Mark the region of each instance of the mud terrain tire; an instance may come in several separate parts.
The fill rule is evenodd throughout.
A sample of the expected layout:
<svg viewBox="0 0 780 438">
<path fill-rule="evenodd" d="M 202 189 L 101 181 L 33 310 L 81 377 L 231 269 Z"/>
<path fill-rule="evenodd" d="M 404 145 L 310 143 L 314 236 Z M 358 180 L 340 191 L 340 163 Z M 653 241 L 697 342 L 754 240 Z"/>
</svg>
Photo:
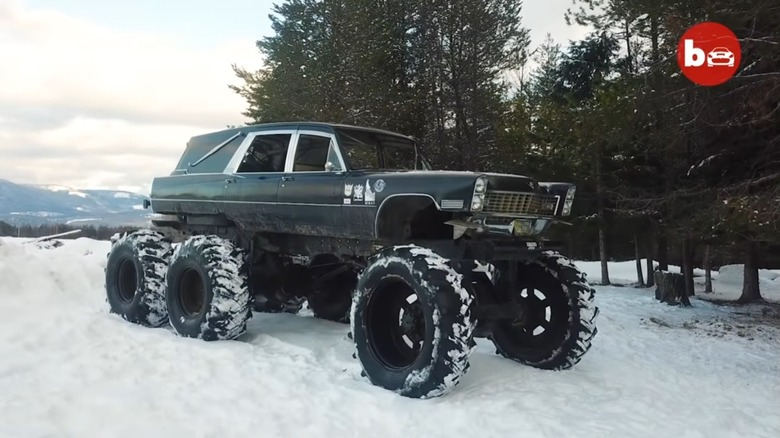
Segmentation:
<svg viewBox="0 0 780 438">
<path fill-rule="evenodd" d="M 229 241 L 214 235 L 208 236 L 195 236 L 187 240 L 174 250 L 167 276 L 167 304 L 171 325 L 177 333 L 183 336 L 203 339 L 209 341 L 234 339 L 246 332 L 246 324 L 250 316 L 250 293 L 248 285 L 248 270 L 245 252 Z"/>
<path fill-rule="evenodd" d="M 472 311 L 473 296 L 463 285 L 463 276 L 454 269 L 447 260 L 427 249 L 414 246 L 398 246 L 384 250 L 373 257 L 359 278 L 351 309 L 350 321 L 357 356 L 361 362 L 365 375 L 373 384 L 412 398 L 429 398 L 444 395 L 454 388 L 469 368 L 469 357 L 475 346 L 472 335 L 475 327 Z"/>
<path fill-rule="evenodd" d="M 516 299 L 527 301 L 530 323 L 523 328 L 515 327 L 509 322 L 499 324 L 490 337 L 497 349 L 498 354 L 524 364 L 544 369 L 559 370 L 570 368 L 580 361 L 583 355 L 590 349 L 592 340 L 597 332 L 595 322 L 598 312 L 594 302 L 595 290 L 589 286 L 583 274 L 565 257 L 555 251 L 545 251 L 537 259 L 520 262 L 518 266 L 518 277 L 521 287 L 519 291 L 508 291 L 515 294 Z M 519 296 L 522 290 L 526 291 L 524 298 Z M 546 309 L 550 309 L 549 316 L 545 316 Z M 540 326 L 542 331 L 534 335 Z"/>
<path fill-rule="evenodd" d="M 168 319 L 165 297 L 165 275 L 172 252 L 171 241 L 161 233 L 150 230 L 140 230 L 129 234 L 125 233 L 112 242 L 105 269 L 105 287 L 111 312 L 119 315 L 130 322 L 150 327 L 158 327 L 166 323 Z"/>
</svg>

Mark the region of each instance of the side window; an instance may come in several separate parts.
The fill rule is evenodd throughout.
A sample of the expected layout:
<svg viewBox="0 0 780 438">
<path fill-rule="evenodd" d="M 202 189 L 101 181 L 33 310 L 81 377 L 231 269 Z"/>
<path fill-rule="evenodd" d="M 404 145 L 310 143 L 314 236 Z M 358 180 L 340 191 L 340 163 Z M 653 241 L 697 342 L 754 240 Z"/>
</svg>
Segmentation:
<svg viewBox="0 0 780 438">
<path fill-rule="evenodd" d="M 293 171 L 327 171 L 342 170 L 333 143 L 329 137 L 303 134 L 299 136 L 294 162 Z"/>
<path fill-rule="evenodd" d="M 244 158 L 237 169 L 237 173 L 268 172 L 284 172 L 286 155 L 291 137 L 291 134 L 280 134 L 262 135 L 262 134 L 255 137 L 248 149 Z"/>
</svg>

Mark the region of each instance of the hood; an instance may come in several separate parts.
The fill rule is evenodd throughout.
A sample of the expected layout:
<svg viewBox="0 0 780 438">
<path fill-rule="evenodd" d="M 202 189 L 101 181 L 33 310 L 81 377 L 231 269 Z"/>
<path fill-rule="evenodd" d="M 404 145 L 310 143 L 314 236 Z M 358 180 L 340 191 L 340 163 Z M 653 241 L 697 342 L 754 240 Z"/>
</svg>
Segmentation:
<svg viewBox="0 0 780 438">
<path fill-rule="evenodd" d="M 481 173 L 488 177 L 488 185 L 487 187 L 489 191 L 500 191 L 523 192 L 536 192 L 539 186 L 538 182 L 534 179 L 526 176 L 509 174 L 495 173 Z"/>
</svg>

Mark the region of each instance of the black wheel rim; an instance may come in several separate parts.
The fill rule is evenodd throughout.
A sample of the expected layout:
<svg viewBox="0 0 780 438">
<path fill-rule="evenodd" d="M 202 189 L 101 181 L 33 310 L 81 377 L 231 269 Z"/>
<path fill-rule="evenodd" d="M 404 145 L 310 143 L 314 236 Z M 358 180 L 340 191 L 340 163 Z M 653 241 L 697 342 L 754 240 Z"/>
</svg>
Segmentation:
<svg viewBox="0 0 780 438">
<path fill-rule="evenodd" d="M 193 269 L 186 269 L 181 274 L 178 292 L 178 300 L 182 313 L 186 317 L 193 317 L 198 315 L 203 311 L 205 303 L 205 286 L 202 278 L 199 272 Z"/>
<path fill-rule="evenodd" d="M 121 261 L 118 268 L 118 273 L 116 281 L 116 288 L 121 302 L 128 303 L 134 299 L 137 287 L 137 271 L 133 260 L 126 258 Z"/>
<path fill-rule="evenodd" d="M 550 345 L 551 341 L 563 338 L 567 329 L 568 313 L 568 306 L 562 291 L 539 285 L 524 287 L 510 296 L 512 301 L 524 305 L 525 313 L 523 318 L 504 324 L 504 328 L 510 330 L 513 336 L 521 345 L 530 346 L 539 346 Z"/>
<path fill-rule="evenodd" d="M 366 325 L 368 345 L 375 357 L 385 366 L 392 369 L 402 369 L 411 366 L 418 358 L 424 344 L 427 331 L 424 311 L 414 290 L 405 282 L 400 279 L 386 279 L 373 291 L 367 303 L 364 321 Z"/>
</svg>

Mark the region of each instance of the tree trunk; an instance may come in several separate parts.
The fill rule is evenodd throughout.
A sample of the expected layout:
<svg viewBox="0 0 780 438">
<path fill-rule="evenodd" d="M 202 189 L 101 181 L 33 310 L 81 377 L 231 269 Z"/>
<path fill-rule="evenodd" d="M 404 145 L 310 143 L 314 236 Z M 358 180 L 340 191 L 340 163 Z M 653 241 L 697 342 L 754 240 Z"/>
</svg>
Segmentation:
<svg viewBox="0 0 780 438">
<path fill-rule="evenodd" d="M 684 279 L 684 288 L 680 298 L 681 305 L 687 307 L 692 306 L 688 297 L 693 295 L 693 264 L 690 237 L 686 236 L 683 240 L 682 262 L 682 272 Z"/>
<path fill-rule="evenodd" d="M 655 271 L 653 274 L 656 283 L 655 298 L 661 302 L 671 305 L 676 305 L 680 304 L 685 293 L 685 280 L 683 275 L 676 273 L 665 272 L 659 271 Z"/>
<path fill-rule="evenodd" d="M 758 301 L 762 300 L 760 292 L 758 270 L 758 246 L 756 242 L 750 241 L 745 245 L 746 253 L 746 257 L 743 278 L 743 290 L 738 302 L 743 303 Z"/>
<path fill-rule="evenodd" d="M 657 240 L 657 250 L 658 256 L 659 268 L 664 271 L 668 271 L 668 254 L 667 239 L 664 231 L 660 231 Z"/>
<path fill-rule="evenodd" d="M 654 64 L 658 62 L 660 58 L 659 53 L 659 18 L 654 11 L 651 15 L 650 27 L 651 49 L 651 59 Z"/>
<path fill-rule="evenodd" d="M 605 226 L 602 224 L 600 224 L 599 229 L 599 251 L 601 267 L 601 275 L 602 279 L 601 284 L 604 285 L 610 285 L 611 283 L 609 277 L 607 251 L 606 245 Z"/>
<path fill-rule="evenodd" d="M 597 212 L 599 229 L 599 252 L 601 267 L 601 285 L 610 285 L 611 283 L 609 278 L 606 239 L 606 227 L 605 208 L 603 196 L 601 168 L 601 148 L 599 144 L 596 149 L 595 165 L 596 177 Z"/>
<path fill-rule="evenodd" d="M 653 262 L 653 256 L 652 239 L 649 235 L 645 240 L 645 246 L 646 244 L 645 253 L 647 256 L 646 262 L 647 272 L 647 287 L 654 287 L 654 280 L 655 276 L 653 274 L 654 269 Z"/>
<path fill-rule="evenodd" d="M 627 52 L 627 57 L 626 57 L 628 69 L 628 73 L 633 73 L 633 63 L 634 63 L 632 55 L 631 39 L 631 35 L 630 28 L 631 21 L 627 16 L 624 23 L 625 27 L 625 40 Z"/>
<path fill-rule="evenodd" d="M 644 285 L 644 281 L 642 263 L 640 249 L 639 236 L 635 235 L 634 241 L 635 245 L 635 254 L 637 274 L 637 281 L 640 286 Z M 648 271 L 648 276 L 652 275 Z"/>
<path fill-rule="evenodd" d="M 705 271 L 705 293 L 712 293 L 713 291 L 712 287 L 711 270 L 712 263 L 711 262 L 711 244 L 706 244 L 705 246 L 703 264 L 703 268 Z"/>
</svg>

